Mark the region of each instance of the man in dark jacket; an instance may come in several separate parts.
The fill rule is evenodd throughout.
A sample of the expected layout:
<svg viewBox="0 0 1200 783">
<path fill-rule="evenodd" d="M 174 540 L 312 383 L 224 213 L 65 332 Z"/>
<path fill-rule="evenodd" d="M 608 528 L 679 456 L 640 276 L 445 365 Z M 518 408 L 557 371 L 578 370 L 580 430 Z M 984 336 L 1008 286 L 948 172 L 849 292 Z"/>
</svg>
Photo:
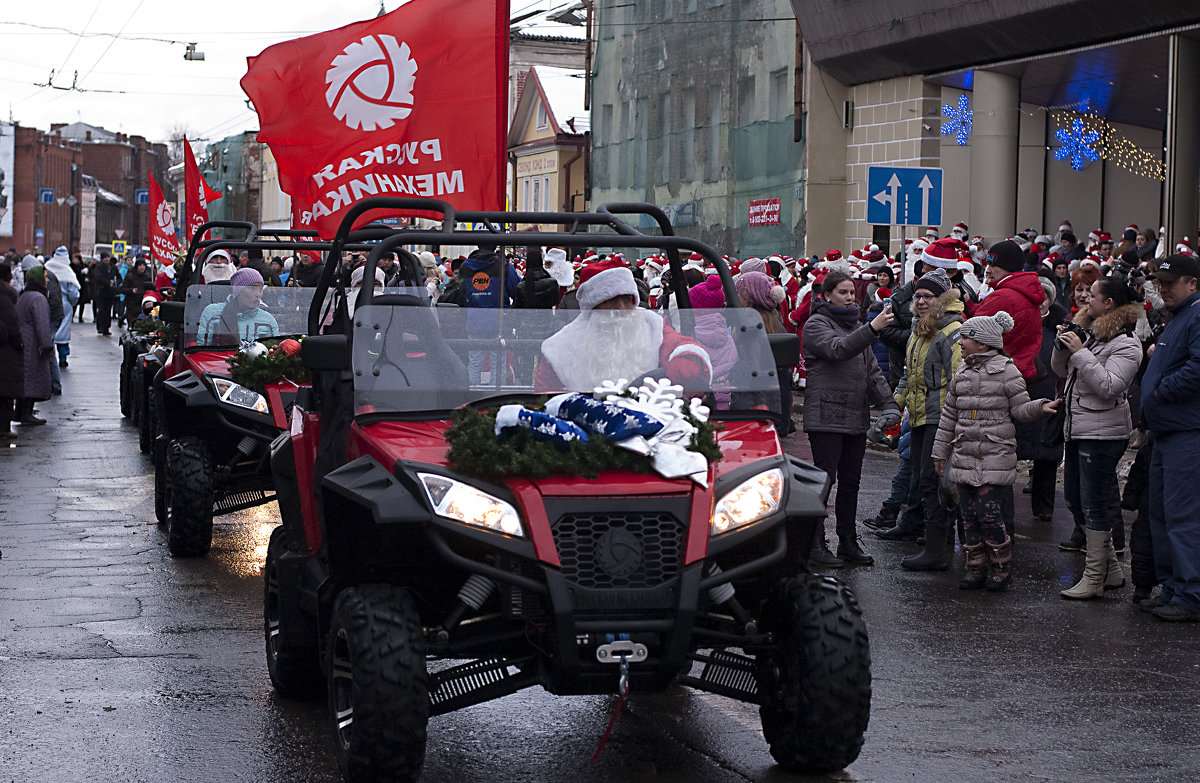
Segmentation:
<svg viewBox="0 0 1200 783">
<path fill-rule="evenodd" d="M 111 255 L 102 251 L 100 260 L 95 268 L 94 275 L 90 282 L 93 287 L 93 312 L 95 325 L 98 333 L 107 336 L 111 334 L 112 312 L 117 291 L 120 284 L 120 278 L 112 262 Z"/>
<path fill-rule="evenodd" d="M 11 428 L 11 422 L 16 420 L 15 406 L 17 399 L 24 397 L 24 372 L 23 345 L 20 325 L 16 311 L 17 293 L 11 286 L 12 268 L 7 260 L 0 261 L 0 440 L 14 438 L 15 434 Z"/>
<path fill-rule="evenodd" d="M 1195 479 L 1195 466 L 1200 463 L 1200 292 L 1198 286 L 1200 263 L 1194 256 L 1180 254 L 1165 258 L 1153 277 L 1159 284 L 1162 300 L 1174 315 L 1156 343 L 1142 380 L 1141 415 L 1143 424 L 1154 434 L 1149 486 L 1149 514 L 1157 575 L 1163 587 L 1159 595 L 1139 604 L 1160 619 L 1171 621 L 1200 621 L 1200 489 Z"/>
<path fill-rule="evenodd" d="M 478 338 L 498 338 L 499 314 L 490 311 L 511 306 L 522 279 L 502 254 L 496 253 L 494 249 L 481 247 L 472 253 L 459 269 L 466 297 L 466 307 L 472 311 L 467 314 L 466 323 L 468 336 Z M 501 356 L 498 351 L 473 350 L 468 352 L 468 373 L 470 385 L 475 386 L 481 384 L 484 362 L 488 360 L 492 385 L 504 381 L 502 373 L 498 372 Z"/>
</svg>

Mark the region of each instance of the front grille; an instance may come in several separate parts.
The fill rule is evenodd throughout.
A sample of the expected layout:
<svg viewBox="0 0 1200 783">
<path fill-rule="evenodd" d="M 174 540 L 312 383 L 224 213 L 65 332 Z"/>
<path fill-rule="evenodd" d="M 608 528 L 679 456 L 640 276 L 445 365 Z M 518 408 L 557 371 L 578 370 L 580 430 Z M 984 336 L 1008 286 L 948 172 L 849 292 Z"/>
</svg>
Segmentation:
<svg viewBox="0 0 1200 783">
<path fill-rule="evenodd" d="M 683 551 L 684 527 L 673 515 L 660 512 L 622 512 L 618 513 L 564 514 L 552 527 L 563 574 L 567 579 L 582 587 L 594 589 L 615 588 L 646 588 L 658 586 L 676 577 L 680 571 Z"/>
</svg>

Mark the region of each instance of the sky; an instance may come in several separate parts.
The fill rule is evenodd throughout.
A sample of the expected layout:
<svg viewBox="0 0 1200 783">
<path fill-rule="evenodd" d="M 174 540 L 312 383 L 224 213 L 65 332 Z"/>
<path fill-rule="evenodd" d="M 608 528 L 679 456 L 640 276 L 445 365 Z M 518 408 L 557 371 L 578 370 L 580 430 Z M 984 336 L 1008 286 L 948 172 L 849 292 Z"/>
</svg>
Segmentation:
<svg viewBox="0 0 1200 783">
<path fill-rule="evenodd" d="M 83 122 L 155 141 L 166 141 L 178 129 L 186 130 L 190 141 L 212 140 L 259 127 L 238 83 L 246 71 L 246 59 L 273 44 L 375 17 L 380 9 L 380 0 L 339 0 L 331 4 L 287 0 L 5 0 L 0 21 L 0 119 L 48 131 L 52 123 Z M 552 6 L 551 0 L 511 0 L 512 13 Z M 185 61 L 186 44 L 194 42 L 205 61 Z M 389 12 L 410 0 L 384 0 L 383 7 Z"/>
</svg>

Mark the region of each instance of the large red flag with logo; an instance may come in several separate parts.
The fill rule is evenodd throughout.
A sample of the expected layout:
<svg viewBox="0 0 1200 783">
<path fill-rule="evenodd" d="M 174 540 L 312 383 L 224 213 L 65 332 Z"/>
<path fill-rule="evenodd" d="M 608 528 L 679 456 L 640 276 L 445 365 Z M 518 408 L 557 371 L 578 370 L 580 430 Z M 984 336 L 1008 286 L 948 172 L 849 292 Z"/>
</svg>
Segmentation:
<svg viewBox="0 0 1200 783">
<path fill-rule="evenodd" d="M 506 158 L 508 2 L 493 0 L 412 0 L 391 13 L 375 19 L 271 46 L 249 61 L 241 86 L 253 103 L 260 119 L 259 141 L 269 144 L 277 161 L 282 190 L 312 207 L 309 223 L 325 238 L 331 238 L 347 208 L 369 196 L 429 196 L 447 201 L 459 209 L 500 209 L 503 202 Z"/>
<path fill-rule="evenodd" d="M 149 235 L 151 256 L 159 265 L 173 266 L 175 259 L 175 254 L 179 249 L 179 242 L 175 232 L 173 217 L 159 185 L 150 173 L 149 178 Z"/>
<path fill-rule="evenodd" d="M 203 178 L 199 170 L 190 144 L 185 136 L 183 140 L 185 163 L 185 195 L 186 219 L 185 240 L 190 243 L 196 231 L 201 225 L 209 220 L 208 203 L 221 197 L 221 193 L 212 189 Z"/>
</svg>

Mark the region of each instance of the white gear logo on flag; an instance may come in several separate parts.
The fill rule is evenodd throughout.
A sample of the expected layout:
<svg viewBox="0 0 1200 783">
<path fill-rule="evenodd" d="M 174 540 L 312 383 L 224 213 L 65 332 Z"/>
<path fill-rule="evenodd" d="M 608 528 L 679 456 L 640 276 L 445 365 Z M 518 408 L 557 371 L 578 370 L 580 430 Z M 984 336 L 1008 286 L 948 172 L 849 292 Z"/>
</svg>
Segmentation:
<svg viewBox="0 0 1200 783">
<path fill-rule="evenodd" d="M 156 217 L 159 227 L 170 232 L 173 219 L 168 207 L 168 203 L 164 200 L 159 206 Z"/>
<path fill-rule="evenodd" d="M 395 120 L 406 118 L 412 112 L 413 90 L 417 65 L 406 43 L 400 44 L 392 35 L 369 35 L 349 45 L 332 62 L 326 74 L 326 99 L 335 116 L 353 130 L 371 131 L 391 127 Z"/>
</svg>

